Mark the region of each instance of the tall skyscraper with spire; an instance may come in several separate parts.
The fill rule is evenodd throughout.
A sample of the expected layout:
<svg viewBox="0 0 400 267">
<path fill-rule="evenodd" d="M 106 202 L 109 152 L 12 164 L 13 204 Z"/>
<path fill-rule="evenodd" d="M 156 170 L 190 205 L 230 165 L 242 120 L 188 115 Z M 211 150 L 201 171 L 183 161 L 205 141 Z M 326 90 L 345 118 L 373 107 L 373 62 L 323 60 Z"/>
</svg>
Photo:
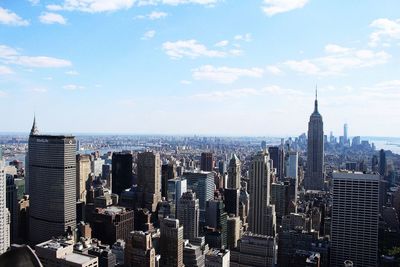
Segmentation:
<svg viewBox="0 0 400 267">
<path fill-rule="evenodd" d="M 324 143 L 323 122 L 322 117 L 318 110 L 318 106 L 317 91 L 316 91 L 314 107 L 314 112 L 311 114 L 308 126 L 308 139 L 307 162 L 307 170 L 305 179 L 304 186 L 306 190 L 322 190 L 324 187 L 324 173 L 323 169 L 324 161 Z"/>
<path fill-rule="evenodd" d="M 69 227 L 74 228 L 76 224 L 76 144 L 74 136 L 54 135 L 44 135 L 40 134 L 36 126 L 36 119 L 34 121 L 29 138 L 28 153 L 29 186 L 30 194 L 30 221 L 29 238 L 31 243 L 36 244 L 64 234 Z"/>
</svg>

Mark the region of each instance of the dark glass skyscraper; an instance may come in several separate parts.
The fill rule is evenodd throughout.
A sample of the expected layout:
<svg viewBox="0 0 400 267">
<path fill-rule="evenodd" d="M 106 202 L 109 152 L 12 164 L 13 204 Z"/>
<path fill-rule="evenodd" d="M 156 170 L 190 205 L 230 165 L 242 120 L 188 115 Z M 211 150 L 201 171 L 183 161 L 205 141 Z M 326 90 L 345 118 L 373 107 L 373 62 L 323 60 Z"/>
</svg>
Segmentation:
<svg viewBox="0 0 400 267">
<path fill-rule="evenodd" d="M 386 154 L 384 150 L 382 148 L 379 153 L 379 174 L 383 177 L 385 177 L 387 174 L 387 169 Z"/>
<path fill-rule="evenodd" d="M 119 195 L 126 189 L 132 187 L 132 175 L 133 177 L 132 169 L 133 157 L 131 153 L 115 152 L 112 156 L 112 192 Z"/>
<path fill-rule="evenodd" d="M 276 169 L 277 173 L 276 173 L 279 178 L 279 179 L 283 180 L 284 172 L 284 161 L 285 155 L 283 148 L 278 146 L 272 146 L 267 148 L 270 156 L 270 159 L 272 159 L 272 166 L 271 167 Z"/>
<path fill-rule="evenodd" d="M 203 152 L 201 155 L 201 162 L 200 166 L 202 171 L 212 171 L 213 169 L 213 154 L 210 152 Z"/>
<path fill-rule="evenodd" d="M 36 244 L 51 239 L 52 237 L 64 234 L 68 227 L 74 228 L 76 224 L 76 161 L 75 157 L 76 151 L 76 139 L 72 136 L 63 136 L 39 135 L 34 122 L 29 138 L 29 148 L 28 153 L 29 163 L 28 167 L 29 171 L 30 185 L 30 227 L 29 236 L 30 242 Z"/>
<path fill-rule="evenodd" d="M 314 110 L 315 111 L 311 114 L 308 126 L 308 134 L 307 167 L 307 171 L 305 179 L 305 186 L 304 184 L 306 190 L 322 190 L 324 187 L 324 173 L 323 169 L 324 161 L 324 143 L 323 122 L 322 117 L 318 111 L 318 105 L 317 94 L 316 96 Z"/>
</svg>

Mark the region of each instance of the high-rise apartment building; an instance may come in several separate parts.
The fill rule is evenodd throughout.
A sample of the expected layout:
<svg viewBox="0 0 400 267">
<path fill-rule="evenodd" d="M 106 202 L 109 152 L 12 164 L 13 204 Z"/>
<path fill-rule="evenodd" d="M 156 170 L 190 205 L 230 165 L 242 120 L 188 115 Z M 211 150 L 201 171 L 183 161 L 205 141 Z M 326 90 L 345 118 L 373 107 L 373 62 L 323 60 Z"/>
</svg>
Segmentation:
<svg viewBox="0 0 400 267">
<path fill-rule="evenodd" d="M 76 199 L 79 201 L 86 202 L 86 191 L 88 179 L 91 172 L 91 168 L 90 155 L 83 155 L 79 154 L 77 155 L 76 156 Z"/>
<path fill-rule="evenodd" d="M 318 110 L 318 105 L 317 94 L 314 105 L 314 112 L 311 114 L 308 126 L 308 135 L 307 158 L 307 170 L 304 183 L 305 190 L 323 190 L 324 188 L 324 141 L 323 122 L 322 117 Z"/>
<path fill-rule="evenodd" d="M 138 208 L 147 208 L 150 212 L 155 212 L 157 207 L 158 202 L 161 201 L 161 165 L 160 156 L 158 153 L 148 152 L 138 153 L 137 166 L 137 204 L 136 202 Z"/>
<path fill-rule="evenodd" d="M 213 170 L 213 154 L 210 152 L 205 152 L 201 153 L 201 158 L 200 167 L 201 171 L 205 171 L 209 172 Z"/>
<path fill-rule="evenodd" d="M 183 193 L 181 197 L 178 202 L 177 209 L 177 217 L 180 223 L 183 227 L 184 232 L 183 237 L 184 239 L 188 239 L 193 242 L 197 239 L 199 232 L 199 201 L 196 197 L 196 194 L 190 190 L 186 191 L 188 192 Z"/>
<path fill-rule="evenodd" d="M 179 220 L 166 218 L 161 221 L 160 233 L 161 231 L 160 242 L 160 256 L 161 254 L 160 266 L 167 267 L 184 267 L 183 258 L 183 249 L 184 245 L 183 234 L 183 226 L 179 226 Z"/>
<path fill-rule="evenodd" d="M 34 122 L 29 138 L 29 166 L 28 164 L 30 183 L 30 225 L 29 238 L 31 243 L 36 244 L 50 239 L 55 236 L 63 235 L 68 228 L 75 229 L 76 220 L 76 142 L 74 137 L 61 135 L 56 136 L 48 135 L 39 135 Z"/>
<path fill-rule="evenodd" d="M 341 172 L 339 173 L 333 173 L 333 195 L 331 229 L 331 267 L 342 267 L 345 260 L 351 260 L 355 267 L 377 267 L 378 251 L 378 234 L 379 212 L 379 175 L 370 174 Z"/>
<path fill-rule="evenodd" d="M 238 157 L 234 154 L 233 154 L 231 159 L 229 163 L 228 170 L 228 180 L 226 188 L 233 189 L 240 189 L 241 175 L 241 163 Z"/>
<path fill-rule="evenodd" d="M 168 183 L 167 197 L 170 207 L 170 217 L 175 218 L 176 218 L 177 214 L 176 213 L 176 208 L 180 198 L 181 198 L 182 194 L 186 192 L 187 190 L 187 180 L 183 178 L 180 177 L 169 180 Z"/>
<path fill-rule="evenodd" d="M 132 167 L 133 161 L 133 157 L 131 153 L 121 152 L 114 152 L 112 156 L 112 193 L 120 195 L 124 190 L 129 188 L 132 186 L 133 178 L 133 172 Z"/>
<path fill-rule="evenodd" d="M 271 189 L 270 176 L 270 166 L 269 155 L 267 151 L 260 151 L 253 157 L 250 168 L 250 211 L 249 209 L 250 217 L 249 225 L 250 227 L 250 231 L 255 234 L 270 235 L 271 231 L 270 227 L 273 223 L 269 223 L 273 215 L 271 212 L 275 213 L 270 204 L 270 193 Z"/>
<path fill-rule="evenodd" d="M 213 229 L 220 234 L 220 242 L 221 246 L 219 247 L 227 247 L 227 214 L 225 210 L 225 206 L 222 200 L 220 199 L 213 199 L 208 201 L 207 200 L 206 209 L 206 226 Z"/>
</svg>

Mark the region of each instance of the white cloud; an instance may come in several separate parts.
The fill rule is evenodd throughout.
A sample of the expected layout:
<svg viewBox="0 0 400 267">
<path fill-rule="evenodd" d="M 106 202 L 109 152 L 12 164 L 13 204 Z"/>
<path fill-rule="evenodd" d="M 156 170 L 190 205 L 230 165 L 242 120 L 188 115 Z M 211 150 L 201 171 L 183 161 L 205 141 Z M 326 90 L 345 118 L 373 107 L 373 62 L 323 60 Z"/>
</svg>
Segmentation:
<svg viewBox="0 0 400 267">
<path fill-rule="evenodd" d="M 199 80 L 207 80 L 214 81 L 220 83 L 232 83 L 241 77 L 249 77 L 258 78 L 262 77 L 263 73 L 264 73 L 263 69 L 259 68 L 254 68 L 244 69 L 240 68 L 220 67 L 215 67 L 211 65 L 205 65 L 198 68 L 192 70 L 192 74 L 194 79 Z"/>
<path fill-rule="evenodd" d="M 196 4 L 208 6 L 214 6 L 219 0 L 139 0 L 138 4 L 139 6 L 148 5 L 156 5 L 160 4 L 171 5 L 175 5 L 173 6 L 184 4 Z"/>
<path fill-rule="evenodd" d="M 7 93 L 2 90 L 0 90 L 0 98 L 8 96 L 7 95 Z"/>
<path fill-rule="evenodd" d="M 309 59 L 297 60 L 289 60 L 283 63 L 283 65 L 296 72 L 313 75 L 329 75 L 342 74 L 346 70 L 370 67 L 386 63 L 392 56 L 384 51 L 376 51 L 365 49 L 358 49 L 348 48 L 336 45 L 327 45 L 325 48 L 326 56 Z"/>
<path fill-rule="evenodd" d="M 374 28 L 375 31 L 371 33 L 369 45 L 374 47 L 383 42 L 389 42 L 392 40 L 400 40 L 400 19 L 395 20 L 391 20 L 386 18 L 381 18 L 373 21 L 370 25 L 370 27 Z M 387 43 L 382 43 L 385 45 L 390 45 Z"/>
<path fill-rule="evenodd" d="M 188 80 L 181 80 L 180 83 L 184 85 L 188 85 L 192 84 L 192 82 Z"/>
<path fill-rule="evenodd" d="M 268 16 L 272 16 L 277 14 L 286 12 L 301 8 L 302 8 L 310 1 L 306 0 L 263 0 L 263 4 L 262 8 L 263 12 L 267 14 Z"/>
<path fill-rule="evenodd" d="M 155 37 L 156 31 L 152 30 L 148 30 L 150 31 L 145 32 L 143 36 L 142 35 L 141 40 L 147 40 L 151 39 Z"/>
<path fill-rule="evenodd" d="M 70 61 L 62 59 L 44 56 L 28 56 L 22 55 L 16 50 L 10 47 L 4 45 L 0 45 L 0 62 L 3 62 L 11 64 L 19 65 L 27 67 L 48 68 L 58 68 L 71 66 L 72 64 Z"/>
<path fill-rule="evenodd" d="M 0 65 L 0 75 L 6 75 L 15 73 L 9 68 L 10 67 Z"/>
<path fill-rule="evenodd" d="M 84 86 L 80 86 L 75 84 L 70 84 L 63 86 L 64 89 L 72 91 L 77 90 L 83 89 L 85 88 Z"/>
<path fill-rule="evenodd" d="M 27 0 L 33 5 L 38 5 L 40 2 L 40 0 Z"/>
<path fill-rule="evenodd" d="M 40 22 L 44 24 L 54 24 L 56 23 L 64 25 L 68 22 L 67 21 L 62 15 L 54 13 L 47 12 L 43 12 L 39 17 Z"/>
<path fill-rule="evenodd" d="M 27 26 L 29 25 L 29 21 L 23 19 L 15 13 L 7 9 L 0 7 L 0 24 L 2 24 L 14 26 Z"/>
<path fill-rule="evenodd" d="M 234 39 L 238 41 L 251 42 L 252 40 L 252 35 L 249 33 L 245 33 L 247 34 L 239 35 L 234 36 Z"/>
<path fill-rule="evenodd" d="M 36 88 L 31 88 L 27 90 L 34 93 L 46 93 L 48 91 L 47 88 L 41 87 L 34 87 Z"/>
<path fill-rule="evenodd" d="M 226 47 L 229 43 L 229 41 L 227 40 L 223 40 L 215 44 L 216 47 Z"/>
<path fill-rule="evenodd" d="M 164 18 L 168 16 L 168 13 L 165 12 L 153 11 L 151 13 L 144 15 L 139 15 L 134 18 L 139 19 L 144 19 L 155 20 Z"/>
<path fill-rule="evenodd" d="M 282 72 L 280 68 L 276 66 L 272 65 L 268 66 L 267 65 L 266 69 L 268 72 L 274 75 L 278 75 L 282 74 Z"/>
<path fill-rule="evenodd" d="M 218 58 L 225 57 L 229 55 L 237 55 L 237 51 L 225 51 L 208 49 L 206 46 L 192 39 L 193 40 L 181 40 L 174 42 L 167 42 L 163 43 L 162 48 L 168 56 L 174 59 L 179 59 L 185 57 L 193 58 L 197 58 L 201 56 L 213 58 Z"/>
<path fill-rule="evenodd" d="M 229 98 L 239 98 L 256 96 L 271 95 L 294 96 L 298 97 L 299 96 L 304 96 L 304 93 L 296 90 L 290 89 L 286 89 L 276 85 L 270 85 L 260 89 L 250 88 L 245 88 L 237 89 L 222 91 L 215 91 L 204 93 L 196 94 L 191 96 L 191 98 L 206 100 L 217 101 L 223 100 Z"/>
<path fill-rule="evenodd" d="M 65 10 L 70 11 L 78 11 L 92 13 L 109 12 L 116 11 L 122 9 L 128 9 L 132 7 L 135 1 L 133 0 L 66 0 L 60 5 L 47 5 L 46 8 L 53 11 Z"/>
<path fill-rule="evenodd" d="M 69 70 L 71 71 L 66 71 L 65 74 L 73 76 L 75 76 L 80 75 L 78 74 L 80 73 L 75 70 Z"/>
</svg>

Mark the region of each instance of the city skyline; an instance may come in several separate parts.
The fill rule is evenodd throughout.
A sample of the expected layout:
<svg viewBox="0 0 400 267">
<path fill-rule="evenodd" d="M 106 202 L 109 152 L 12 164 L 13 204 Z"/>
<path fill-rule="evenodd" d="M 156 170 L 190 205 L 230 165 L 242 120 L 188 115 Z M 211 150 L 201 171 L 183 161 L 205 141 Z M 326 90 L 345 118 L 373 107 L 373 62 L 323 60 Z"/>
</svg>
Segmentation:
<svg viewBox="0 0 400 267">
<path fill-rule="evenodd" d="M 315 85 L 318 84 L 320 108 L 324 118 L 326 133 L 333 131 L 335 135 L 342 135 L 344 122 L 349 124 L 349 136 L 396 136 L 400 134 L 400 128 L 393 123 L 400 108 L 397 104 L 400 96 L 396 91 L 400 86 L 396 65 L 399 58 L 400 22 L 396 10 L 400 3 L 393 1 L 354 3 L 323 3 L 311 0 L 281 1 L 260 0 L 242 3 L 216 0 L 155 1 L 111 0 L 105 4 L 99 0 L 87 1 L 6 1 L 0 3 L 0 104 L 7 110 L 24 114 L 37 114 L 40 128 L 48 132 L 146 134 L 185 134 L 243 136 L 291 136 L 306 132 L 306 121 L 311 110 Z M 33 116 L 22 116 L 17 120 L 12 116 L 5 116 L 0 132 L 25 132 L 31 124 Z"/>
</svg>

